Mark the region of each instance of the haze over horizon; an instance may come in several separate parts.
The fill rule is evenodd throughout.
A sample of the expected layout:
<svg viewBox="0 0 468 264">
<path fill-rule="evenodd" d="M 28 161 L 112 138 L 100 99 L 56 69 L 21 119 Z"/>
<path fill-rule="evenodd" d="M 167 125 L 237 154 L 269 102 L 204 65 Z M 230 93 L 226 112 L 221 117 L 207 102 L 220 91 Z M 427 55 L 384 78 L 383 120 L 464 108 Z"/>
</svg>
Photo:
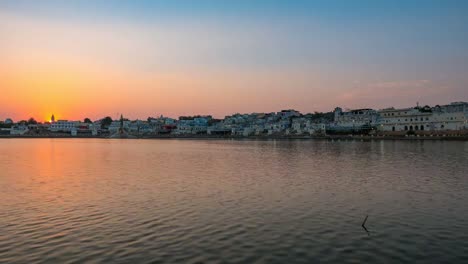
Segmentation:
<svg viewBox="0 0 468 264">
<path fill-rule="evenodd" d="M 181 115 L 208 114 L 219 117 L 239 112 L 269 112 L 292 108 L 302 112 L 331 111 L 334 107 L 361 108 L 410 107 L 417 103 L 432 105 L 468 100 L 468 1 L 336 1 L 268 1 L 264 0 L 216 1 L 212 0 L 190 1 L 45 1 L 3 0 L 0 4 L 0 119 L 8 118 L 18 120 L 34 117 L 39 121 L 47 120 L 53 114 L 59 119 L 96 119 L 109 115 L 115 118 L 118 112 L 134 119 L 162 115 L 177 117 Z"/>
</svg>

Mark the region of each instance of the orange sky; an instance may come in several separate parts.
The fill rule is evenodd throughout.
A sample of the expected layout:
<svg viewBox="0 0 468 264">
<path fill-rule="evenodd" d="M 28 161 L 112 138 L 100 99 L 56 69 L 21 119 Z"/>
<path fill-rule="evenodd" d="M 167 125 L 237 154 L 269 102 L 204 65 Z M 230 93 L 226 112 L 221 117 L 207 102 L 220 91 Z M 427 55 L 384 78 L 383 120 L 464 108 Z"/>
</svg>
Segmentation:
<svg viewBox="0 0 468 264">
<path fill-rule="evenodd" d="M 197 41 L 189 46 L 181 44 L 202 36 L 208 38 L 208 34 L 220 35 L 217 28 L 192 29 L 187 36 L 184 32 L 170 33 L 165 29 L 156 30 L 130 24 L 96 25 L 89 24 L 59 23 L 42 18 L 38 19 L 7 14 L 3 14 L 3 20 L 10 22 L 0 30 L 5 38 L 0 47 L 0 54 L 4 58 L 0 63 L 0 86 L 3 95 L 0 99 L 0 119 L 10 117 L 16 120 L 33 117 L 40 121 L 47 121 L 53 113 L 57 119 L 97 119 L 109 115 L 116 118 L 122 113 L 127 117 L 144 119 L 149 116 L 168 115 L 173 116 L 197 114 L 210 114 L 219 117 L 237 112 L 265 112 L 276 111 L 286 108 L 299 108 L 303 110 L 325 108 L 328 99 L 316 97 L 315 102 L 310 100 L 318 91 L 331 91 L 326 85 L 331 83 L 318 74 L 300 67 L 279 68 L 245 67 L 218 67 L 202 60 L 212 44 L 227 50 L 232 45 L 246 45 L 242 41 L 231 39 L 226 36 Z M 162 42 L 162 35 L 172 38 L 170 43 Z M 208 59 L 213 54 L 206 54 Z"/>
<path fill-rule="evenodd" d="M 440 104 L 468 100 L 465 52 L 466 46 L 466 23 L 462 20 L 447 20 L 458 14 L 448 13 L 443 15 L 453 30 L 449 31 L 433 28 L 419 22 L 429 18 L 427 14 L 419 14 L 420 20 L 403 14 L 400 21 L 390 17 L 375 21 L 372 15 L 345 20 L 302 13 L 302 9 L 291 9 L 291 13 L 272 16 L 264 16 L 260 13 L 239 13 L 234 16 L 226 15 L 194 13 L 190 10 L 169 9 L 172 15 L 165 15 L 164 4 L 148 13 L 145 6 L 122 6 L 117 10 L 111 10 L 119 1 L 108 7 L 104 2 L 99 10 L 85 2 L 76 7 L 65 1 L 35 6 L 36 1 L 17 6 L 12 2 L 0 4 L 0 120 L 11 117 L 16 121 L 33 117 L 40 121 L 47 121 L 53 113 L 57 119 L 97 119 L 106 116 L 118 118 L 121 113 L 130 118 L 145 119 L 149 116 L 209 114 L 219 117 L 238 112 L 269 112 L 292 108 L 304 112 L 331 111 L 337 106 L 348 108 L 362 108 L 407 107 L 417 104 Z M 135 13 L 125 13 L 129 7 L 135 8 Z"/>
<path fill-rule="evenodd" d="M 177 116 L 196 113 L 205 114 L 214 114 L 220 116 L 236 112 L 240 109 L 251 111 L 272 111 L 288 107 L 287 102 L 306 103 L 307 99 L 301 102 L 300 93 L 311 96 L 306 87 L 310 87 L 310 75 L 298 72 L 260 72 L 189 70 L 182 72 L 136 73 L 107 68 L 90 68 L 91 64 L 83 65 L 59 63 L 42 63 L 38 66 L 31 62 L 24 65 L 8 65 L 0 68 L 0 85 L 3 89 L 1 102 L 6 110 L 14 113 L 14 118 L 19 119 L 34 117 L 41 121 L 48 120 L 53 113 L 56 118 L 81 119 L 88 117 L 95 119 L 108 115 L 115 117 L 122 113 L 132 118 L 144 118 L 161 114 Z M 283 88 L 289 86 L 294 92 Z M 217 109 L 220 104 L 224 105 L 222 109 Z"/>
</svg>

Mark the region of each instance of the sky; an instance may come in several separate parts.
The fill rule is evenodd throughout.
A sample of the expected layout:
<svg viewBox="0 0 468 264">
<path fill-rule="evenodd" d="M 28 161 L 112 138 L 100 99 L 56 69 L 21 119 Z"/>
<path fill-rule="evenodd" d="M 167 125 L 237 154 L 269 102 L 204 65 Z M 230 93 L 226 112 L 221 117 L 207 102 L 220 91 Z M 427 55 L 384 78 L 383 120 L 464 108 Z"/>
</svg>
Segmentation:
<svg viewBox="0 0 468 264">
<path fill-rule="evenodd" d="M 455 101 L 468 101 L 468 1 L 364 0 L 351 1 L 343 0 L 290 1 L 284 0 L 235 0 L 229 1 L 207 0 L 174 0 L 168 1 L 120 0 L 80 1 L 0 0 L 0 120 L 7 118 L 18 120 L 33 117 L 40 121 L 47 121 L 53 113 L 59 119 L 97 119 L 107 116 L 145 119 L 149 116 L 171 116 L 209 114 L 219 117 L 235 113 L 270 112 L 293 108 L 302 112 L 331 111 L 337 106 L 345 108 L 376 108 L 445 104 Z"/>
</svg>

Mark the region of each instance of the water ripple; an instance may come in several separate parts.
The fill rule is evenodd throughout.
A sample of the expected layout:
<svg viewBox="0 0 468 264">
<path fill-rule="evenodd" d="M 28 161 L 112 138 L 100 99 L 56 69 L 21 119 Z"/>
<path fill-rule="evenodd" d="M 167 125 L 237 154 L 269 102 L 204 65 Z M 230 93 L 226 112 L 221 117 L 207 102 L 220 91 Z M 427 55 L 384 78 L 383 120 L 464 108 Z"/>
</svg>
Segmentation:
<svg viewBox="0 0 468 264">
<path fill-rule="evenodd" d="M 435 141 L 415 142 L 408 141 L 334 142 L 325 141 L 137 140 L 118 141 L 106 140 L 3 140 L 0 155 L 0 263 L 396 263 L 468 263 L 468 212 L 465 208 L 468 201 L 468 162 L 467 143 Z M 360 227 L 367 214 L 369 235 Z"/>
</svg>

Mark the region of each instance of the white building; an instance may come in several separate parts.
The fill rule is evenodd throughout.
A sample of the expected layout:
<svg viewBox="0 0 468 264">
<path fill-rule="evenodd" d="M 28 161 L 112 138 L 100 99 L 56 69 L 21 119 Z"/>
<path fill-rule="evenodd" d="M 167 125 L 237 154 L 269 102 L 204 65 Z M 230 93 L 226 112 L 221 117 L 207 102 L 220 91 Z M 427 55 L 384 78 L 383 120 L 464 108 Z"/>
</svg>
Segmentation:
<svg viewBox="0 0 468 264">
<path fill-rule="evenodd" d="M 4 124 L 9 125 L 13 124 L 14 123 L 12 119 L 11 118 L 7 118 L 4 123 Z"/>
<path fill-rule="evenodd" d="M 305 132 L 306 128 L 306 124 L 308 120 L 305 119 L 307 118 L 296 118 L 292 120 L 291 127 L 291 132 L 297 134 L 302 134 Z"/>
<path fill-rule="evenodd" d="M 134 121 L 131 121 L 128 127 L 128 132 L 132 133 L 143 134 L 148 134 L 154 132 L 154 130 L 155 130 L 153 126 L 151 126 L 149 122 L 138 120 Z"/>
<path fill-rule="evenodd" d="M 310 135 L 325 134 L 326 134 L 326 124 L 324 123 L 314 123 L 310 121 L 309 120 L 306 124 L 305 131 L 307 131 Z"/>
<path fill-rule="evenodd" d="M 428 106 L 422 107 L 406 108 L 398 109 L 392 108 L 384 109 L 379 111 L 380 116 L 378 129 L 381 131 L 389 132 L 408 131 L 454 131 L 468 129 L 468 103 L 453 103 L 449 105 L 437 106 L 432 108 Z"/>
<path fill-rule="evenodd" d="M 325 123 L 321 123 L 313 122 L 312 120 L 304 118 L 298 118 L 293 120 L 291 128 L 291 132 L 295 134 L 307 134 L 311 135 L 324 134 L 326 131 L 326 125 Z"/>
<path fill-rule="evenodd" d="M 188 119 L 183 119 L 179 120 L 177 124 L 177 129 L 172 133 L 177 134 L 207 134 L 208 132 L 208 124 L 211 119 L 212 119 L 211 116 L 200 116 Z"/>
<path fill-rule="evenodd" d="M 340 107 L 336 107 L 334 111 L 334 123 L 330 127 L 331 130 L 344 131 L 357 131 L 370 129 L 377 126 L 378 112 L 372 109 L 357 109 L 349 111 L 344 112 Z"/>
<path fill-rule="evenodd" d="M 177 125 L 177 129 L 172 133 L 181 135 L 185 134 L 189 135 L 200 134 L 205 134 L 207 133 L 208 127 L 207 123 L 205 124 L 200 123 L 192 119 L 193 120 L 179 120 L 179 122 Z"/>
<path fill-rule="evenodd" d="M 119 130 L 121 126 L 121 121 L 119 120 L 117 121 L 113 121 L 108 128 L 108 130 L 111 134 L 113 133 L 117 133 Z M 125 120 L 123 122 L 123 130 L 124 128 L 127 132 L 129 130 L 131 123 L 131 121 Z"/>
<path fill-rule="evenodd" d="M 81 122 L 77 121 L 59 120 L 58 120 L 59 121 L 50 124 L 49 129 L 50 131 L 55 132 L 69 132 L 76 131 Z"/>
<path fill-rule="evenodd" d="M 11 128 L 10 133 L 12 135 L 23 135 L 29 131 L 28 126 L 24 125 L 16 125 Z"/>
</svg>

